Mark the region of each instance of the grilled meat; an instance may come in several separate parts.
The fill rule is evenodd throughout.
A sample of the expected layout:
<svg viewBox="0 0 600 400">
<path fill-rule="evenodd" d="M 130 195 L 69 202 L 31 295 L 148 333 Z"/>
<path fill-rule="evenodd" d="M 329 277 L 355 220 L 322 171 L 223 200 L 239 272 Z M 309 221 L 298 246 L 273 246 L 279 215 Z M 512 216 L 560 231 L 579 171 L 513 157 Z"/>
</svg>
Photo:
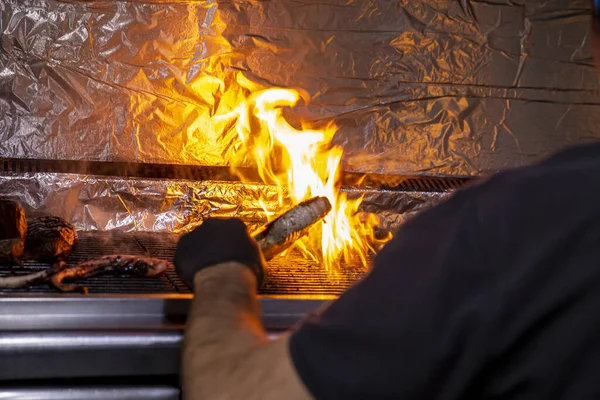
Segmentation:
<svg viewBox="0 0 600 400">
<path fill-rule="evenodd" d="M 51 267 L 41 271 L 29 274 L 0 277 L 0 289 L 13 288 L 18 288 L 40 284 L 50 281 L 57 289 L 66 292 L 79 291 L 83 293 L 87 293 L 87 288 L 71 284 L 64 284 L 63 279 L 73 279 L 84 278 L 105 273 L 124 273 L 150 277 L 158 276 L 164 274 L 171 265 L 168 261 L 152 258 L 140 256 L 122 255 L 110 255 L 82 262 L 74 266 L 69 266 L 64 262 L 58 262 Z"/>
<path fill-rule="evenodd" d="M 25 212 L 19 203 L 11 200 L 0 200 L 0 263 L 7 263 L 11 265 L 16 264 L 22 264 L 21 258 L 23 254 L 27 229 L 27 222 Z"/>
<path fill-rule="evenodd" d="M 27 256 L 42 262 L 47 262 L 64 261 L 68 257 L 78 240 L 77 234 L 73 226 L 59 217 L 49 216 L 35 218 L 28 221 L 26 242 L 25 247 Z"/>
<path fill-rule="evenodd" d="M 54 274 L 67 267 L 65 263 L 61 263 L 54 266 L 38 272 L 28 274 L 7 276 L 0 277 L 0 289 L 16 288 L 20 288 L 44 283 L 49 281 L 50 277 Z"/>
<path fill-rule="evenodd" d="M 30 233 L 33 237 L 27 239 L 27 249 L 39 258 L 61 260 L 52 267 L 35 273 L 17 276 L 0 277 L 0 288 L 18 288 L 50 281 L 59 291 L 68 292 L 79 291 L 87 294 L 87 287 L 63 283 L 65 279 L 80 279 L 106 273 L 121 274 L 132 274 L 141 276 L 152 277 L 164 274 L 172 265 L 169 261 L 136 255 L 109 255 L 82 262 L 74 266 L 67 266 L 64 260 L 77 240 L 76 233 L 69 224 L 55 217 L 43 217 L 31 221 Z M 326 197 L 317 197 L 301 203 L 291 209 L 270 223 L 254 237 L 259 244 L 267 261 L 286 249 L 297 240 L 306 234 L 312 226 L 323 219 L 331 211 L 331 204 Z M 56 243 L 50 246 L 43 241 L 49 238 Z"/>
<path fill-rule="evenodd" d="M 159 276 L 165 273 L 168 268 L 173 265 L 168 261 L 147 257 L 131 255 L 110 255 L 82 262 L 74 266 L 65 268 L 57 267 L 58 272 L 52 275 L 50 279 L 52 284 L 58 289 L 64 292 L 68 292 L 79 291 L 83 293 L 87 293 L 87 287 L 71 284 L 65 284 L 62 280 L 69 279 L 79 279 L 105 273 L 123 274 L 123 273 L 149 277 Z M 65 264 L 61 262 L 59 265 Z"/>
<path fill-rule="evenodd" d="M 326 197 L 316 197 L 302 202 L 285 213 L 270 223 L 262 230 L 254 236 L 260 247 L 266 260 L 270 260 L 276 255 L 282 252 L 288 248 L 297 240 L 304 236 L 313 225 L 320 221 L 330 212 L 332 207 L 329 201 Z"/>
</svg>

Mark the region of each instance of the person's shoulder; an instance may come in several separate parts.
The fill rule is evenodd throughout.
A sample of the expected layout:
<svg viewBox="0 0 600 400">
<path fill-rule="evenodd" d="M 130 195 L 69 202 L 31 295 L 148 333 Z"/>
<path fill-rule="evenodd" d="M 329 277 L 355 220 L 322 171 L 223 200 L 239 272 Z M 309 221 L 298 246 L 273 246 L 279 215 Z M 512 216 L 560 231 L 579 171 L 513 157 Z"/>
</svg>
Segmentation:
<svg viewBox="0 0 600 400">
<path fill-rule="evenodd" d="M 540 166 L 544 166 L 548 167 L 553 166 L 579 165 L 584 164 L 600 164 L 600 142 L 595 142 L 591 143 L 571 146 L 561 151 L 556 153 L 549 157 L 544 161 L 540 163 Z"/>
<path fill-rule="evenodd" d="M 560 187 L 561 184 L 566 184 L 570 182 L 559 181 L 560 179 L 579 178 L 592 176 L 596 176 L 600 170 L 600 143 L 589 144 L 569 147 L 559 152 L 557 152 L 535 164 L 519 168 L 512 170 L 506 171 L 505 176 L 507 183 L 522 183 L 529 184 L 533 181 L 549 182 L 555 187 Z"/>
<path fill-rule="evenodd" d="M 600 196 L 600 179 L 596 179 L 600 173 L 600 143 L 575 146 L 559 152 L 535 164 L 500 172 L 481 179 L 472 186 L 465 190 L 465 195 L 480 198 L 479 204 L 489 204 L 495 207 L 514 202 L 528 202 L 533 199 L 563 202 L 574 197 L 583 199 L 584 194 L 587 198 L 591 193 Z M 492 199 L 502 200 L 503 204 L 498 204 Z"/>
</svg>

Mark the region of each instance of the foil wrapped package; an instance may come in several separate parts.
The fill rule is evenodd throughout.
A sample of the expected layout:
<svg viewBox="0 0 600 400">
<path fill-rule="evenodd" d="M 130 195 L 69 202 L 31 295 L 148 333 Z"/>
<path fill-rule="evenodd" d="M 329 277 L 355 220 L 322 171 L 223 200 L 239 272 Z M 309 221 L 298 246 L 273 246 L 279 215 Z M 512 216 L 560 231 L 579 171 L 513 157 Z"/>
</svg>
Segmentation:
<svg viewBox="0 0 600 400">
<path fill-rule="evenodd" d="M 70 221 L 78 231 L 102 231 L 115 230 L 125 232 L 147 231 L 183 233 L 189 231 L 209 217 L 234 217 L 242 219 L 253 231 L 268 221 L 263 204 L 269 213 L 278 214 L 283 212 L 278 202 L 278 192 L 273 186 L 235 182 L 211 181 L 162 180 L 51 173 L 0 173 L 0 197 L 20 201 L 29 217 L 55 215 Z M 380 230 L 390 232 L 396 230 L 404 220 L 417 212 L 442 200 L 449 193 L 364 191 L 352 191 L 348 197 L 363 196 L 362 212 L 372 212 L 380 217 Z"/>
<path fill-rule="evenodd" d="M 223 133 L 211 125 L 211 117 L 226 108 L 226 102 L 245 97 L 247 88 L 238 85 L 242 77 L 262 88 L 282 87 L 299 89 L 309 100 L 290 111 L 290 120 L 304 120 L 316 126 L 333 121 L 339 128 L 334 141 L 345 148 L 344 169 L 355 172 L 468 176 L 529 164 L 567 145 L 600 139 L 600 98 L 590 45 L 591 11 L 588 0 L 516 1 L 512 0 L 443 2 L 436 0 L 264 1 L 181 0 L 161 1 L 3 0 L 0 4 L 0 157 L 213 165 L 225 165 Z"/>
</svg>

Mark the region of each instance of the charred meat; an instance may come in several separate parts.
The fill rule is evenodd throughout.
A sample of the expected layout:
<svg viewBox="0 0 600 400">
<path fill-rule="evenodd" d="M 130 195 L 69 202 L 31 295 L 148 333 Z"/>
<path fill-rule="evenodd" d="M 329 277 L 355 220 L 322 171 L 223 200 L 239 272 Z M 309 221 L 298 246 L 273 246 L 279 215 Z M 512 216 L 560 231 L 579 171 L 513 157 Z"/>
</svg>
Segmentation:
<svg viewBox="0 0 600 400">
<path fill-rule="evenodd" d="M 110 255 L 82 262 L 73 266 L 69 266 L 64 262 L 59 262 L 47 269 L 33 273 L 0 277 L 0 289 L 14 288 L 18 288 L 42 284 L 50 282 L 58 289 L 65 292 L 79 291 L 84 293 L 88 293 L 86 287 L 63 283 L 63 279 L 79 279 L 93 276 L 105 273 L 124 274 L 132 274 L 150 277 L 158 276 L 164 274 L 171 265 L 168 261 L 152 258 L 140 256 L 122 255 Z"/>
<path fill-rule="evenodd" d="M 21 205 L 17 202 L 9 200 L 0 200 L 0 263 L 7 263 L 11 265 L 16 264 L 21 264 L 21 258 L 24 251 L 25 239 L 27 232 L 27 221 L 25 213 Z"/>
<path fill-rule="evenodd" d="M 78 240 L 77 234 L 73 226 L 61 218 L 52 216 L 45 216 L 29 220 L 27 228 L 26 250 L 27 256 L 42 262 L 47 262 L 64 261 L 68 257 Z"/>
<path fill-rule="evenodd" d="M 107 273 L 120 274 L 131 274 L 148 277 L 152 277 L 159 276 L 165 273 L 173 264 L 168 261 L 154 258 L 132 255 L 110 255 L 82 262 L 74 266 L 64 268 L 62 261 L 57 268 L 58 272 L 52 275 L 50 279 L 52 284 L 61 291 L 66 292 L 78 291 L 84 293 L 88 292 L 84 286 L 62 283 L 66 279 L 79 279 Z"/>
<path fill-rule="evenodd" d="M 330 212 L 332 207 L 329 201 L 326 197 L 316 197 L 300 203 L 270 223 L 262 230 L 253 237 L 258 243 L 267 261 L 288 248 L 297 240 L 306 234 L 314 224 L 320 221 Z"/>
</svg>

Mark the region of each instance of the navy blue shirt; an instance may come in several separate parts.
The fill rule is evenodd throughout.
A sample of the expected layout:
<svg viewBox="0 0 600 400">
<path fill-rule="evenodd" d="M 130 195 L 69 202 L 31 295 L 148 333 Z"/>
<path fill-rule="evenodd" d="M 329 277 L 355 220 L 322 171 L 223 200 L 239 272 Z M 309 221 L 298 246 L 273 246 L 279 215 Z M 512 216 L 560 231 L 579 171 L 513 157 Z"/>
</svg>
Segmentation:
<svg viewBox="0 0 600 400">
<path fill-rule="evenodd" d="M 585 399 L 600 398 L 600 144 L 567 150 L 537 165 L 499 174 L 486 181 L 456 193 L 448 200 L 408 221 L 378 255 L 370 273 L 319 315 L 308 318 L 291 337 L 290 348 L 294 365 L 307 388 L 318 399 Z"/>
</svg>

